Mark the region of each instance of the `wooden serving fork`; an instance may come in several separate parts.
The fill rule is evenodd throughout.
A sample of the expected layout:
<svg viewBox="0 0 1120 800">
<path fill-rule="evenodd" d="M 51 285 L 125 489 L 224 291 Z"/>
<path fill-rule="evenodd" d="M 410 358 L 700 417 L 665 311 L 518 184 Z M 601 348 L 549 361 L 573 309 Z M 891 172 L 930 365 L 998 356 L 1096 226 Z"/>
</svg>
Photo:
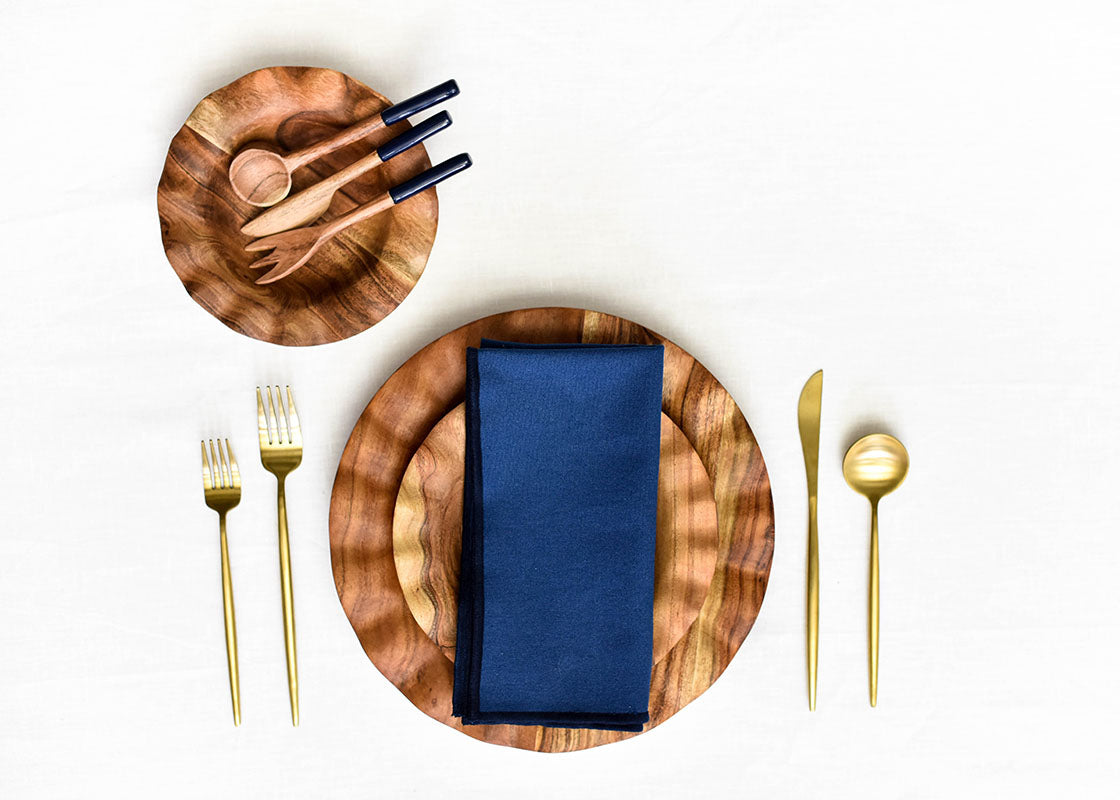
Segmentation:
<svg viewBox="0 0 1120 800">
<path fill-rule="evenodd" d="M 283 278 L 306 264 L 323 245 L 344 229 L 378 214 L 471 166 L 470 156 L 464 153 L 447 160 L 388 190 L 381 196 L 336 219 L 315 226 L 286 231 L 253 241 L 245 249 L 250 252 L 269 250 L 274 251 L 250 264 L 249 268 L 260 269 L 271 267 L 270 271 L 256 281 L 257 284 L 267 284 Z"/>
<path fill-rule="evenodd" d="M 219 514 L 220 544 L 225 634 L 234 723 L 236 727 L 241 722 L 236 628 L 231 573 L 228 550 L 226 522 L 227 512 L 239 504 L 241 493 L 241 481 L 238 466 L 228 439 L 223 450 L 222 439 L 218 439 L 216 449 L 214 440 L 209 440 L 209 458 L 207 451 L 207 441 L 201 442 L 203 485 L 206 505 Z"/>
<path fill-rule="evenodd" d="M 290 554 L 285 495 L 285 480 L 288 474 L 300 465 L 302 458 L 302 433 L 291 389 L 287 386 L 287 409 L 285 409 L 279 385 L 275 387 L 276 404 L 273 403 L 273 387 L 266 386 L 265 391 L 268 396 L 268 410 L 266 415 L 261 389 L 257 386 L 257 401 L 260 450 L 262 465 L 277 478 L 278 488 L 277 496 L 279 540 L 279 551 L 283 620 L 290 697 L 293 725 L 299 725 L 298 677 L 297 668 L 294 611 Z"/>
</svg>

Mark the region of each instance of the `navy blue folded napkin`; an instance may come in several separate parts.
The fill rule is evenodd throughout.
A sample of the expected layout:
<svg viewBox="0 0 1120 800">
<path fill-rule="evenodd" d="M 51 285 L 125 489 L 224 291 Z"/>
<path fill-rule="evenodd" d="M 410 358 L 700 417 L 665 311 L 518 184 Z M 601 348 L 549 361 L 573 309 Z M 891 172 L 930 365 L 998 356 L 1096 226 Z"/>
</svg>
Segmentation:
<svg viewBox="0 0 1120 800">
<path fill-rule="evenodd" d="M 647 721 L 652 652 L 653 598 L 663 354 L 662 346 L 614 345 L 530 345 L 487 341 L 467 351 L 466 439 L 462 552 L 453 711 L 466 724 L 512 724 L 636 731 Z"/>
</svg>

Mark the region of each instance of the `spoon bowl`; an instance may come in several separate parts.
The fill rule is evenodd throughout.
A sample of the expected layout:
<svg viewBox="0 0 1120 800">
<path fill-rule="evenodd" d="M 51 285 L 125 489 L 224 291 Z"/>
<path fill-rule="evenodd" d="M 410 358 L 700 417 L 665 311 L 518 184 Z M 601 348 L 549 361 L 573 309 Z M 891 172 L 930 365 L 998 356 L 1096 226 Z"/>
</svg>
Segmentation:
<svg viewBox="0 0 1120 800">
<path fill-rule="evenodd" d="M 905 448 L 899 440 L 887 434 L 873 434 L 863 437 L 854 443 L 844 456 L 842 470 L 846 481 L 853 490 L 874 502 L 897 489 L 907 475 L 909 464 L 909 457 Z"/>
<path fill-rule="evenodd" d="M 231 163 L 229 172 L 231 184 L 236 194 L 244 201 L 254 206 L 263 207 L 274 205 L 285 197 L 291 189 L 292 179 L 288 163 L 283 156 L 261 143 L 255 143 L 237 154 Z"/>
</svg>

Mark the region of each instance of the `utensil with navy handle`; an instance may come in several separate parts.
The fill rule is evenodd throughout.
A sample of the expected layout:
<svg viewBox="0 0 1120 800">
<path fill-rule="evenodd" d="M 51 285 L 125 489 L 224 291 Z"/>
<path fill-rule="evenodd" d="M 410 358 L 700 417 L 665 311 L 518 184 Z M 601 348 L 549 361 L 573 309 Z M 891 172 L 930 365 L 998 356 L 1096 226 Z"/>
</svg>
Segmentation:
<svg viewBox="0 0 1120 800">
<path fill-rule="evenodd" d="M 411 148 L 452 124 L 451 116 L 445 110 L 420 123 L 334 174 L 289 197 L 242 226 L 241 232 L 254 237 L 262 237 L 299 227 L 315 220 L 326 212 L 338 189 L 363 174 Z"/>
<path fill-rule="evenodd" d="M 255 240 L 245 247 L 249 252 L 273 250 L 248 266 L 254 269 L 272 268 L 255 283 L 266 284 L 279 280 L 305 265 L 324 244 L 346 228 L 368 219 L 470 167 L 472 162 L 468 154 L 464 153 L 453 157 L 389 189 L 379 197 L 334 220 L 317 225 L 283 232 Z"/>
<path fill-rule="evenodd" d="M 291 189 L 293 172 L 298 168 L 327 154 L 361 139 L 381 129 L 392 125 L 459 94 L 459 88 L 455 80 L 449 80 L 356 123 L 326 139 L 313 145 L 285 155 L 277 152 L 267 144 L 256 143 L 242 149 L 230 162 L 229 179 L 236 195 L 249 204 L 262 207 L 272 206 L 284 199 Z"/>
</svg>

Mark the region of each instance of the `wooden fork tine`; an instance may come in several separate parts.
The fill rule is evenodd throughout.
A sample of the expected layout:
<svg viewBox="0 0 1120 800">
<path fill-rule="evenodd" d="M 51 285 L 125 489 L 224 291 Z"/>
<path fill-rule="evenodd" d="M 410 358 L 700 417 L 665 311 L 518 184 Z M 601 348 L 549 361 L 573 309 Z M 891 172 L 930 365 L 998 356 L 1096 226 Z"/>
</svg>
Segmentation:
<svg viewBox="0 0 1120 800">
<path fill-rule="evenodd" d="M 266 284 L 274 282 L 287 276 L 306 263 L 306 259 L 301 259 L 300 261 L 292 263 L 282 263 L 275 267 L 270 271 L 256 280 L 255 284 Z"/>
<path fill-rule="evenodd" d="M 252 262 L 247 266 L 251 269 L 263 269 L 267 267 L 270 267 L 278 263 L 279 259 L 274 255 L 269 255 Z"/>
<path fill-rule="evenodd" d="M 201 440 L 202 464 L 202 474 L 204 486 L 204 490 L 210 490 L 214 488 L 214 484 L 211 475 L 209 460 L 207 455 L 206 442 Z"/>
<path fill-rule="evenodd" d="M 280 243 L 276 240 L 279 234 L 275 234 L 270 236 L 254 240 L 245 246 L 246 251 L 251 252 L 271 249 L 275 247 Z"/>
</svg>

